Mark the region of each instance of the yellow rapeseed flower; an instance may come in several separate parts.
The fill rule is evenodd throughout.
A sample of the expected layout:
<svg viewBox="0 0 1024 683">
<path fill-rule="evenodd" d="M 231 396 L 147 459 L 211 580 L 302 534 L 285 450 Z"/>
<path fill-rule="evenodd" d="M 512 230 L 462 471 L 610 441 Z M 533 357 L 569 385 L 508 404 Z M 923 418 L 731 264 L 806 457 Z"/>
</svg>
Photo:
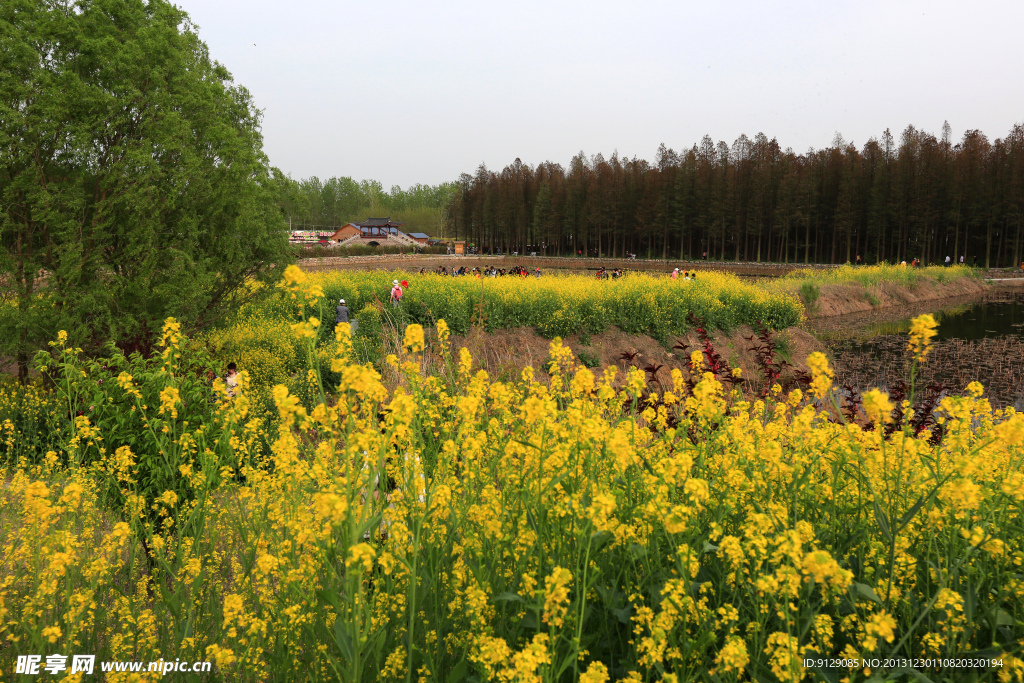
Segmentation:
<svg viewBox="0 0 1024 683">
<path fill-rule="evenodd" d="M 890 643 L 893 642 L 897 625 L 895 619 L 884 611 L 872 615 L 864 626 L 865 635 L 862 641 L 862 645 L 868 652 L 874 652 L 877 646 L 877 640 L 880 638 Z"/>
<path fill-rule="evenodd" d="M 605 683 L 609 680 L 609 676 L 607 668 L 601 661 L 593 661 L 588 667 L 585 672 L 580 675 L 579 679 L 579 683 Z"/>
<path fill-rule="evenodd" d="M 932 338 L 936 336 L 937 323 L 931 314 L 925 314 L 912 319 L 908 343 L 908 349 L 913 355 L 915 361 L 920 362 L 924 362 L 930 348 Z"/>
<path fill-rule="evenodd" d="M 862 403 L 865 413 L 870 420 L 875 423 L 888 423 L 892 422 L 892 412 L 895 408 L 894 404 L 890 401 L 887 394 L 876 389 L 871 389 L 863 394 Z"/>
<path fill-rule="evenodd" d="M 414 323 L 408 325 L 405 330 L 403 346 L 407 353 L 421 353 L 424 349 L 424 332 L 423 327 L 419 324 Z"/>
<path fill-rule="evenodd" d="M 161 404 L 159 410 L 160 415 L 169 414 L 172 419 L 178 418 L 177 406 L 180 402 L 180 393 L 178 389 L 174 387 L 165 387 L 160 393 L 160 398 Z"/>
<path fill-rule="evenodd" d="M 749 663 L 749 654 L 746 645 L 741 637 L 737 636 L 731 636 L 726 639 L 715 660 L 716 668 L 726 673 L 739 672 L 743 671 Z"/>
<path fill-rule="evenodd" d="M 554 627 L 561 627 L 566 614 L 569 596 L 569 585 L 573 578 L 572 572 L 562 567 L 555 567 L 550 575 L 545 578 L 545 600 L 543 620 Z"/>
<path fill-rule="evenodd" d="M 827 357 L 822 352 L 813 352 L 807 358 L 807 363 L 812 375 L 812 379 L 810 387 L 812 395 L 820 399 L 825 397 L 831 388 L 832 383 L 833 373 L 828 363 Z"/>
<path fill-rule="evenodd" d="M 367 543 L 364 542 L 350 547 L 348 556 L 346 560 L 346 566 L 350 568 L 361 566 L 364 572 L 368 572 L 372 570 L 374 557 L 376 557 L 376 553 L 373 547 Z"/>
</svg>

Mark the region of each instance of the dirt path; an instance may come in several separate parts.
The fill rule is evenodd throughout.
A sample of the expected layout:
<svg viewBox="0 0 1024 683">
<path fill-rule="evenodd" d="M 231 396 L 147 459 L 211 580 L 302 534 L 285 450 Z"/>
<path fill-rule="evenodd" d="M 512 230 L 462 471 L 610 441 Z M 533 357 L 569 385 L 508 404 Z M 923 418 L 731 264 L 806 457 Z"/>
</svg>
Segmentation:
<svg viewBox="0 0 1024 683">
<path fill-rule="evenodd" d="M 681 342 L 689 348 L 683 350 L 667 348 L 651 337 L 641 334 L 630 334 L 612 326 L 598 334 L 582 338 L 578 335 L 572 335 L 562 340 L 578 358 L 585 358 L 600 368 L 617 365 L 623 371 L 631 364 L 640 368 L 657 367 L 656 378 L 667 386 L 671 385 L 670 371 L 674 368 L 687 370 L 690 353 L 703 347 L 701 340 L 694 330 L 672 339 L 672 343 Z M 519 377 L 523 367 L 530 366 L 538 370 L 547 364 L 551 340 L 545 339 L 531 327 L 490 331 L 475 330 L 464 336 L 452 335 L 452 348 L 466 347 L 480 366 L 496 378 L 507 381 Z M 747 340 L 755 334 L 751 328 L 742 326 L 730 333 L 715 331 L 710 335 L 714 349 L 730 366 L 740 368 L 743 377 L 757 381 L 759 375 L 756 354 L 750 349 L 758 340 Z M 824 348 L 823 344 L 803 328 L 791 327 L 776 334 L 784 349 L 782 355 L 800 369 L 806 369 L 805 361 L 808 354 Z"/>
<path fill-rule="evenodd" d="M 619 268 L 630 271 L 662 272 L 667 274 L 677 267 L 681 270 L 720 271 L 746 276 L 765 277 L 780 277 L 798 268 L 827 268 L 831 266 L 811 266 L 771 263 L 729 263 L 693 261 L 629 260 L 628 259 L 510 256 L 387 255 L 309 259 L 300 260 L 300 266 L 308 271 L 397 269 L 415 271 L 421 268 L 432 270 L 442 265 L 448 268 L 493 266 L 506 269 L 516 266 L 522 266 L 532 270 L 538 267 L 542 270 L 593 271 L 603 267 L 608 269 Z"/>
<path fill-rule="evenodd" d="M 1002 293 L 1021 291 L 1024 287 L 1024 278 L 1006 284 L 1000 283 L 990 286 L 986 285 L 983 291 L 945 298 L 940 300 L 928 299 L 894 306 L 874 307 L 869 310 L 855 311 L 841 315 L 819 316 L 809 316 L 802 326 L 815 334 L 831 338 L 838 334 L 865 329 L 887 323 L 896 323 L 910 319 L 926 313 L 933 313 L 938 309 L 950 309 L 962 306 L 969 306 L 990 298 L 999 298 Z"/>
<path fill-rule="evenodd" d="M 593 271 L 603 267 L 608 269 L 619 268 L 630 271 L 662 272 L 667 274 L 677 267 L 683 270 L 718 271 L 753 277 L 781 277 L 796 270 L 825 270 L 837 267 L 829 264 L 800 264 L 642 259 L 549 257 L 522 255 L 480 255 L 466 256 L 427 254 L 397 254 L 392 255 L 313 258 L 300 260 L 299 265 L 306 271 L 357 270 L 396 270 L 417 271 L 421 268 L 432 270 L 442 265 L 450 269 L 465 266 L 471 268 L 491 265 L 500 268 L 523 266 L 531 270 L 538 267 L 543 270 Z M 1024 273 L 1001 270 L 978 271 L 985 278 L 1024 279 Z"/>
</svg>

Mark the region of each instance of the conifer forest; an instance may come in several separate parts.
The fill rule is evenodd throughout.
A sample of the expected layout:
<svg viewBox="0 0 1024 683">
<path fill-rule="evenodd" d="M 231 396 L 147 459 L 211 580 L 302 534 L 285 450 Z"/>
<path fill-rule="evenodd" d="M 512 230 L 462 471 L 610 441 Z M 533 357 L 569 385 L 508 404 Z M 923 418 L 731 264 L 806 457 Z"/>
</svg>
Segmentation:
<svg viewBox="0 0 1024 683">
<path fill-rule="evenodd" d="M 579 153 L 566 166 L 548 161 L 530 167 L 518 159 L 496 173 L 481 165 L 473 175 L 462 174 L 448 213 L 449 233 L 487 249 L 566 254 L 698 259 L 811 263 L 876 262 L 943 262 L 946 256 L 989 268 L 1020 264 L 1024 231 L 1024 126 L 1018 124 L 1003 138 L 991 139 L 980 130 L 968 130 L 959 142 L 952 140 L 947 122 L 938 136 L 909 125 L 897 139 L 889 130 L 859 147 L 837 135 L 829 147 L 798 153 L 761 133 L 751 138 L 741 135 L 731 144 L 704 136 L 700 143 L 678 152 L 661 144 L 653 161 Z"/>
</svg>

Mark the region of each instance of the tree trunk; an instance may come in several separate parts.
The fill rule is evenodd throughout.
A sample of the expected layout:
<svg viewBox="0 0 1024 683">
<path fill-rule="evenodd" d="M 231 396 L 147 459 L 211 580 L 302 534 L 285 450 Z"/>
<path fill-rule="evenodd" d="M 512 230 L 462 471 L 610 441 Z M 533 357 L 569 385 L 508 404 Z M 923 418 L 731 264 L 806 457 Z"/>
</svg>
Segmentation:
<svg viewBox="0 0 1024 683">
<path fill-rule="evenodd" d="M 27 385 L 28 383 L 29 357 L 27 352 L 23 351 L 18 351 L 17 356 L 18 380 L 21 385 Z M 27 334 L 24 330 L 21 335 L 21 341 L 23 345 L 27 345 Z"/>
<path fill-rule="evenodd" d="M 1021 266 L 1021 251 L 1020 253 L 1021 239 L 1022 225 L 1024 222 L 1019 216 L 1018 221 L 1018 227 L 1016 234 L 1014 249 L 1013 266 L 1015 268 Z"/>
<path fill-rule="evenodd" d="M 992 230 L 992 219 L 990 218 L 987 225 L 986 236 L 985 268 L 987 269 L 991 267 L 991 252 Z"/>
<path fill-rule="evenodd" d="M 960 238 L 959 231 L 960 209 L 960 202 L 958 199 L 957 206 L 957 210 L 955 224 L 954 257 L 959 262 L 958 254 L 960 254 L 960 244 L 959 240 Z M 965 264 L 966 262 L 966 255 L 965 257 Z"/>
<path fill-rule="evenodd" d="M 1002 229 L 1001 227 L 998 243 L 999 243 L 996 260 L 996 267 L 1001 267 L 1005 262 L 1005 258 L 1007 242 L 1008 226 L 1007 222 L 1004 218 Z"/>
</svg>

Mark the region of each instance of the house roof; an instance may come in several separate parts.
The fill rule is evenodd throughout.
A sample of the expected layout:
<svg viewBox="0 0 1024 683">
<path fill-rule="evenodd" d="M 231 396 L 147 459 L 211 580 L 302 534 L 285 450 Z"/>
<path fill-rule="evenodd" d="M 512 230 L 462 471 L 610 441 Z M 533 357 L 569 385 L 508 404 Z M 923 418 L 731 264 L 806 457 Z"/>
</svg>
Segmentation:
<svg viewBox="0 0 1024 683">
<path fill-rule="evenodd" d="M 368 218 L 367 220 L 357 224 L 361 227 L 397 227 L 405 224 L 401 222 L 392 222 L 389 216 L 385 218 Z"/>
<path fill-rule="evenodd" d="M 415 232 L 417 233 L 408 233 L 408 236 L 419 239 L 429 239 L 429 235 L 419 232 Z"/>
</svg>

